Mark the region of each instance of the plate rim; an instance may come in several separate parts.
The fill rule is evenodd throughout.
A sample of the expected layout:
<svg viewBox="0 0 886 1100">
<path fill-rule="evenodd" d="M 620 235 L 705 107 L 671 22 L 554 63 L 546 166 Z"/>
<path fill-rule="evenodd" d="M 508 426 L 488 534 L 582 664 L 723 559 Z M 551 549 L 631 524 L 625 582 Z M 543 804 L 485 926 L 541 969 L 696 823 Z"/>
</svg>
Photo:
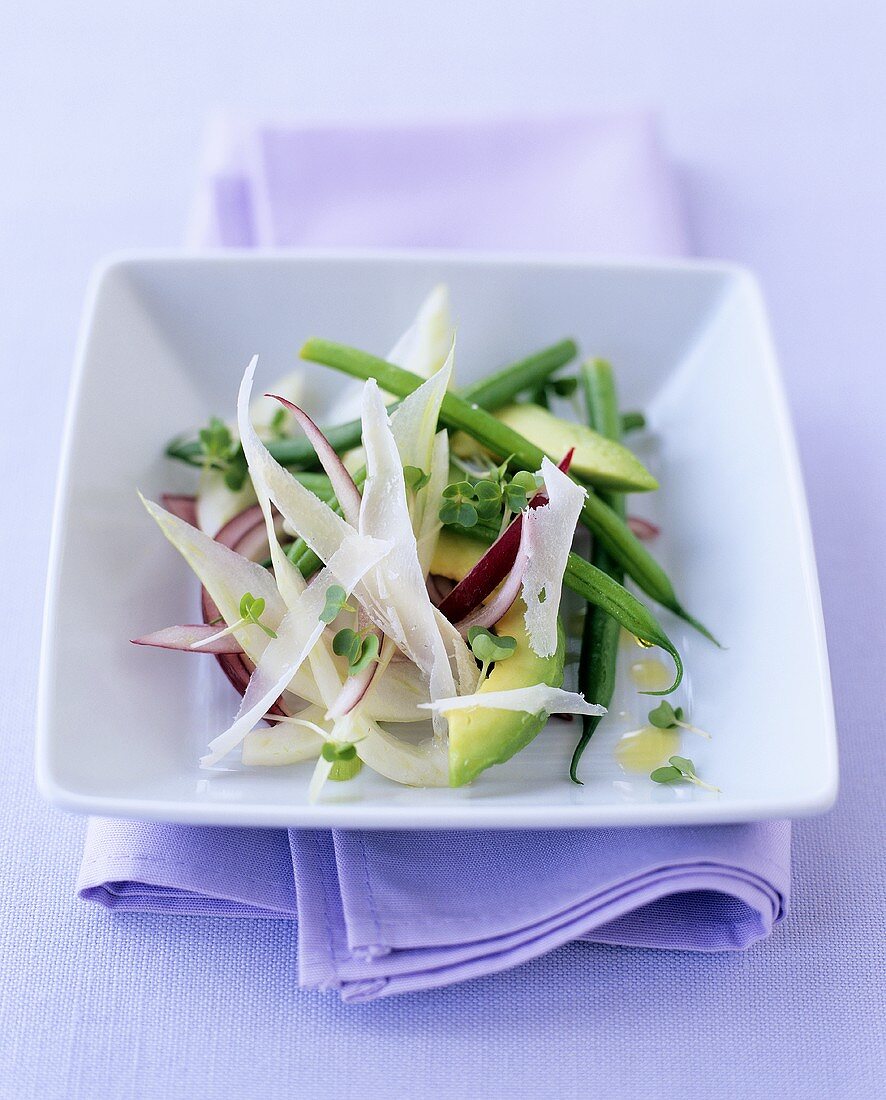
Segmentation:
<svg viewBox="0 0 886 1100">
<path fill-rule="evenodd" d="M 493 252 L 478 250 L 379 248 L 212 249 L 137 249 L 114 252 L 96 263 L 87 285 L 70 376 L 53 506 L 38 671 L 36 710 L 35 781 L 40 794 L 52 805 L 78 813 L 182 824 L 263 827 L 340 827 L 380 829 L 630 827 L 735 823 L 817 815 L 826 812 L 836 801 L 839 785 L 837 734 L 822 601 L 809 510 L 797 444 L 766 305 L 758 279 L 748 267 L 737 263 L 705 258 L 585 256 L 554 252 Z M 116 273 L 147 266 L 244 265 L 370 262 L 394 264 L 419 260 L 423 262 L 513 268 L 605 269 L 632 272 L 704 273 L 726 277 L 749 293 L 764 353 L 760 364 L 771 401 L 797 529 L 804 590 L 811 618 L 826 756 L 826 780 L 820 789 L 723 810 L 715 800 L 672 803 L 543 805 L 520 807 L 481 805 L 467 800 L 460 806 L 399 808 L 355 802 L 290 805 L 137 798 L 86 793 L 66 787 L 53 773 L 49 722 L 50 686 L 56 658 L 52 627 L 59 597 L 66 500 L 72 471 L 72 453 L 88 360 L 87 351 L 103 287 Z"/>
</svg>

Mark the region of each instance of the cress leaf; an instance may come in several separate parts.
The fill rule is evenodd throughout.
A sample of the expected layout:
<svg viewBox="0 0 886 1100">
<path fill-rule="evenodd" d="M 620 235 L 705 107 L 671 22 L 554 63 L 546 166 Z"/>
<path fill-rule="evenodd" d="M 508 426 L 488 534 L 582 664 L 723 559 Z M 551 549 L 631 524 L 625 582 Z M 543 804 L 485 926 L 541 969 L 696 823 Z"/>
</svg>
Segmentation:
<svg viewBox="0 0 886 1100">
<path fill-rule="evenodd" d="M 328 587 L 326 593 L 326 601 L 324 607 L 319 616 L 320 621 L 328 624 L 332 622 L 346 605 L 347 594 L 344 588 L 336 583 Z"/>
<path fill-rule="evenodd" d="M 466 500 L 470 500 L 474 498 L 474 487 L 467 481 L 448 484 L 443 491 L 442 495 L 445 499 L 457 501 Z"/>
<path fill-rule="evenodd" d="M 238 449 L 228 458 L 224 473 L 224 481 L 227 488 L 234 492 L 239 491 L 243 486 L 248 475 L 248 468 L 243 450 Z"/>
<path fill-rule="evenodd" d="M 690 759 L 679 756 L 671 756 L 669 759 L 670 764 L 681 771 L 684 777 L 697 778 L 697 773 L 693 763 Z"/>
<path fill-rule="evenodd" d="M 426 486 L 430 480 L 430 474 L 422 471 L 418 466 L 406 465 L 403 469 L 404 478 L 407 488 L 416 493 Z"/>
<path fill-rule="evenodd" d="M 337 655 L 346 657 L 350 666 L 360 658 L 362 647 L 361 636 L 351 628 L 343 628 L 334 635 L 332 644 L 333 652 Z"/>
<path fill-rule="evenodd" d="M 648 720 L 651 725 L 661 729 L 669 729 L 677 726 L 677 718 L 675 710 L 667 701 L 664 700 L 648 713 Z"/>
<path fill-rule="evenodd" d="M 379 643 L 377 635 L 369 634 L 362 639 L 356 658 L 349 662 L 348 675 L 352 676 L 361 672 L 371 663 L 377 659 L 379 650 Z"/>
<path fill-rule="evenodd" d="M 538 487 L 538 482 L 534 474 L 527 471 L 520 471 L 505 485 L 505 503 L 511 512 L 520 512 L 527 506 L 529 496 L 535 493 Z"/>
<path fill-rule="evenodd" d="M 253 600 L 248 612 L 248 616 L 252 621 L 257 623 L 264 611 L 266 606 L 266 601 L 262 596 Z"/>
<path fill-rule="evenodd" d="M 471 527 L 477 524 L 479 516 L 476 508 L 469 502 L 460 502 L 448 499 L 440 509 L 439 517 L 442 523 L 449 525 L 459 525 L 465 527 Z"/>
<path fill-rule="evenodd" d="M 356 754 L 356 749 L 353 743 L 343 742 L 325 741 L 321 749 L 321 754 L 324 760 L 330 763 L 352 760 Z"/>
<path fill-rule="evenodd" d="M 671 766 L 665 766 L 655 769 L 650 775 L 651 780 L 657 783 L 666 784 L 678 781 L 684 778 L 682 773 L 677 767 Z"/>
<path fill-rule="evenodd" d="M 516 639 L 509 636 L 497 636 L 484 627 L 472 627 L 468 632 L 468 641 L 473 654 L 484 665 L 504 660 L 513 655 L 517 646 Z"/>
</svg>

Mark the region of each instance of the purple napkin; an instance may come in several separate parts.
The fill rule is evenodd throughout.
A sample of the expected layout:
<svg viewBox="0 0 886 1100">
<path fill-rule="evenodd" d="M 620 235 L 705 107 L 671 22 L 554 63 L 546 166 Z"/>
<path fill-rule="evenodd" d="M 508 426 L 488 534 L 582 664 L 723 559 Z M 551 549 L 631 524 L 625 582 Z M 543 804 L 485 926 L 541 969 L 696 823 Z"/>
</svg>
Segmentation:
<svg viewBox="0 0 886 1100">
<path fill-rule="evenodd" d="M 768 934 L 785 913 L 790 877 L 790 826 L 788 822 L 717 827 L 437 833 L 221 829 L 92 820 L 77 888 L 82 897 L 119 910 L 298 919 L 299 979 L 306 987 L 339 989 L 343 999 L 355 1001 L 438 986 L 510 967 L 573 939 L 652 947 L 709 951 L 744 948 Z M 648 117 L 637 115 L 566 120 L 361 130 L 215 125 L 191 240 L 225 246 L 352 245 L 416 245 L 654 255 L 682 252 L 684 236 L 673 184 Z"/>
</svg>

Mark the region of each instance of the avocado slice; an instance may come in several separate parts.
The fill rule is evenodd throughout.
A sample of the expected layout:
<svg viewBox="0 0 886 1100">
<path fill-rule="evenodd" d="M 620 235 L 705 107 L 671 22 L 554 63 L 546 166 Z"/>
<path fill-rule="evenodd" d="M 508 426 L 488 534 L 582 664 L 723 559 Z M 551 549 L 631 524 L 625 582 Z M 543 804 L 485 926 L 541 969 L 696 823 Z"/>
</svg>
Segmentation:
<svg viewBox="0 0 886 1100">
<path fill-rule="evenodd" d="M 486 768 L 506 761 L 523 748 L 545 727 L 547 716 L 479 707 L 454 711 L 448 716 L 449 736 L 449 778 L 451 786 L 456 787 L 470 782 Z M 557 687 L 562 686 L 565 656 L 565 637 L 561 623 L 558 632 L 558 646 L 554 655 L 546 658 L 539 657 L 531 648 L 524 624 L 525 605 L 519 598 L 496 626 L 496 633 L 516 638 L 517 648 L 511 657 L 495 665 L 479 690 L 479 694 L 542 683 Z"/>
<path fill-rule="evenodd" d="M 541 449 L 555 461 L 559 461 L 573 447 L 574 451 L 570 470 L 588 483 L 601 488 L 623 491 L 645 491 L 658 489 L 658 482 L 633 453 L 621 444 L 605 437 L 582 424 L 565 420 L 534 403 L 509 404 L 493 413 L 495 417 Z M 452 450 L 461 457 L 470 457 L 478 453 L 479 446 L 467 433 L 459 432 L 451 440 Z"/>
<path fill-rule="evenodd" d="M 459 533 L 448 527 L 443 527 L 440 532 L 430 566 L 430 573 L 458 582 L 464 578 L 488 550 L 488 546 L 482 542 Z"/>
</svg>

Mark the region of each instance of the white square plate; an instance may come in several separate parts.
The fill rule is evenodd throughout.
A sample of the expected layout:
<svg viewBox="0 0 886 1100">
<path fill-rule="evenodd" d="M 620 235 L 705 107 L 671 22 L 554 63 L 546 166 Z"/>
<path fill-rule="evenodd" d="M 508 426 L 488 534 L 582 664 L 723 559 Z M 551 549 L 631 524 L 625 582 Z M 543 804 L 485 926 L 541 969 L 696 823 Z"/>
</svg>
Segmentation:
<svg viewBox="0 0 886 1100">
<path fill-rule="evenodd" d="M 38 782 L 45 796 L 63 807 L 98 814 L 222 825 L 397 827 L 514 827 L 671 824 L 738 821 L 821 812 L 832 804 L 837 786 L 835 731 L 815 565 L 797 459 L 762 301 L 752 277 L 738 268 L 697 263 L 637 264 L 427 254 L 228 254 L 139 256 L 110 261 L 97 275 L 88 300 L 61 469 L 48 585 L 38 715 Z M 162 458 L 164 442 L 184 428 L 233 411 L 238 381 L 251 354 L 260 353 L 260 381 L 269 382 L 295 367 L 298 347 L 313 334 L 384 353 L 409 322 L 423 295 L 441 279 L 450 285 L 459 329 L 457 372 L 462 382 L 570 334 L 586 353 L 608 357 L 617 370 L 623 407 L 646 409 L 653 431 L 639 445 L 663 484 L 654 497 L 631 497 L 631 508 L 662 525 L 655 547 L 685 604 L 724 641 L 721 651 L 664 613 L 661 620 L 684 654 L 688 676 L 677 697 L 713 741 L 686 734 L 681 749 L 723 793 L 660 785 L 622 770 L 613 751 L 621 735 L 640 724 L 651 704 L 623 676 L 612 707 L 585 755 L 581 788 L 567 778 L 576 725 L 554 721 L 527 749 L 462 790 L 421 790 L 399 787 L 366 771 L 350 784 L 329 784 L 319 805 L 305 800 L 311 766 L 201 771 L 196 760 L 211 735 L 227 724 L 236 699 L 211 658 L 137 649 L 128 638 L 196 615 L 198 585 L 139 505 L 136 488 L 153 497 L 194 484 L 189 471 Z M 345 381 L 331 371 L 310 365 L 311 409 L 329 422 Z M 640 655 L 625 648 L 622 667 Z"/>
</svg>

